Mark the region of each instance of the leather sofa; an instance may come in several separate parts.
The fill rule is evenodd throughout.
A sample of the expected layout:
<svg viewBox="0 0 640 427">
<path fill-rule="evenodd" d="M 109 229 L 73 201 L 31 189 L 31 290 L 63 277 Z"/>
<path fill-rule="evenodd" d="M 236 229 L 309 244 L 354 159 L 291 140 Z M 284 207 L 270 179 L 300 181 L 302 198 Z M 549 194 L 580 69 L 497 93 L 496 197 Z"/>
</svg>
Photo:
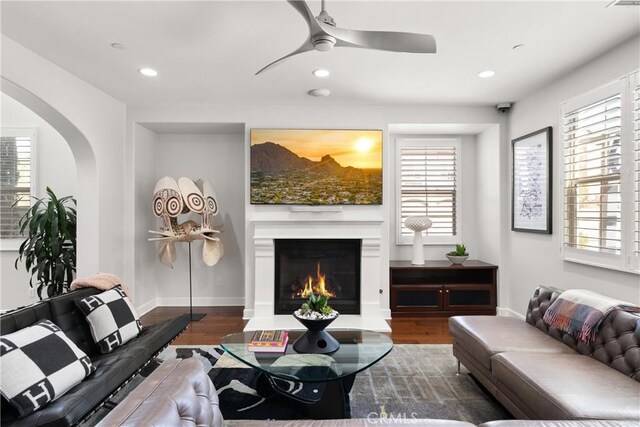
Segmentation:
<svg viewBox="0 0 640 427">
<path fill-rule="evenodd" d="M 640 424 L 640 321 L 638 316 L 622 311 L 614 311 L 605 318 L 594 341 L 587 345 L 546 324 L 543 319 L 544 313 L 562 291 L 553 288 L 540 287 L 535 292 L 529 303 L 525 321 L 512 317 L 490 316 L 456 316 L 449 319 L 449 331 L 453 338 L 453 354 L 516 418 L 546 420 L 629 420 Z"/>
<path fill-rule="evenodd" d="M 364 427 L 397 426 L 432 427 L 472 427 L 473 424 L 461 421 L 428 419 L 416 419 L 410 418 L 383 418 L 334 420 L 301 420 L 279 421 L 250 421 L 240 420 L 227 422 L 227 427 L 237 426 L 248 427 Z M 529 420 L 500 420 L 480 424 L 479 427 L 638 427 L 638 422 L 630 420 L 586 420 L 574 421 L 552 420 L 537 421 Z"/>
<path fill-rule="evenodd" d="M 408 425 L 426 427 L 470 427 L 474 425 L 464 421 L 429 419 L 415 419 L 411 417 L 370 418 L 352 419 L 310 420 L 223 420 L 221 414 L 216 390 L 197 359 L 170 359 L 166 361 L 133 391 L 99 423 L 96 427 L 137 426 L 206 426 L 219 427 L 223 426 L 264 427 L 350 427 L 395 426 Z M 503 420 L 484 423 L 479 427 L 636 427 L 639 420 L 555 420 L 543 421 L 521 420 Z M 549 306 L 544 301 L 542 306 Z"/>
<path fill-rule="evenodd" d="M 136 388 L 122 402 L 97 424 L 97 427 L 136 426 L 148 425 L 153 426 L 182 426 L 187 425 L 220 427 L 224 425 L 222 415 L 219 408 L 218 396 L 215 388 L 198 359 L 171 359 L 164 362 Z"/>
<path fill-rule="evenodd" d="M 97 289 L 90 288 L 69 292 L 5 314 L 0 317 L 0 334 L 8 334 L 29 326 L 41 320 L 47 319 L 59 326 L 72 341 L 89 356 L 97 370 L 59 398 L 38 411 L 23 418 L 18 418 L 14 409 L 3 399 L 1 407 L 1 419 L 0 423 L 3 427 L 16 426 L 67 426 L 76 425 L 89 416 L 103 404 L 188 326 L 189 322 L 188 314 L 149 326 L 145 326 L 139 336 L 108 354 L 101 354 L 93 341 L 87 321 L 74 303 L 75 299 L 82 298 L 100 293 Z"/>
</svg>

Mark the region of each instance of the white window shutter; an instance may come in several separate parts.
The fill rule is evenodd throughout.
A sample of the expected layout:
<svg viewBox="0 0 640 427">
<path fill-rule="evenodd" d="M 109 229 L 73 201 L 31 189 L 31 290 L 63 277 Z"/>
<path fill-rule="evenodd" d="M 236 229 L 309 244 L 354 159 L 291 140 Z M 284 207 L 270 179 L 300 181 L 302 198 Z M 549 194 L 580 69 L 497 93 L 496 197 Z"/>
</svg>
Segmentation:
<svg viewBox="0 0 640 427">
<path fill-rule="evenodd" d="M 633 252 L 635 257 L 640 257 L 640 73 L 634 73 L 632 84 L 632 100 L 631 104 L 632 108 L 633 146 L 633 167 L 631 183 L 633 194 L 633 210 L 634 214 L 633 223 L 634 234 L 633 243 Z"/>
<path fill-rule="evenodd" d="M 584 250 L 614 254 L 620 254 L 622 249 L 621 184 L 621 94 L 616 94 L 564 114 L 564 201 L 565 205 L 564 232 L 564 246 Z"/>
<path fill-rule="evenodd" d="M 425 243 L 446 244 L 458 241 L 459 231 L 459 215 L 458 211 L 459 201 L 459 185 L 458 168 L 460 156 L 460 141 L 456 139 L 398 139 L 398 179 L 399 209 L 398 215 L 399 227 L 398 243 L 410 243 L 414 232 L 403 226 L 406 218 L 412 216 L 428 216 L 432 221 L 432 227 L 425 231 Z"/>
<path fill-rule="evenodd" d="M 19 231 L 18 221 L 31 206 L 32 185 L 33 181 L 32 172 L 32 156 L 33 130 L 3 130 L 0 140 L 0 238 L 5 239 L 21 238 Z"/>
</svg>

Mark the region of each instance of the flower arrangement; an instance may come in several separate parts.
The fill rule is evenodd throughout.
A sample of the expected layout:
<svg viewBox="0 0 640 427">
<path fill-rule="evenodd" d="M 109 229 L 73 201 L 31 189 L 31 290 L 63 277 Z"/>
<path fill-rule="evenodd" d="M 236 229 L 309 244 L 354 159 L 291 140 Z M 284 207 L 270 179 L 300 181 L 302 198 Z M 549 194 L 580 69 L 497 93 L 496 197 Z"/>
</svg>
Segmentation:
<svg viewBox="0 0 640 427">
<path fill-rule="evenodd" d="M 328 319 L 337 317 L 339 313 L 328 304 L 328 297 L 324 295 L 320 294 L 311 293 L 307 302 L 303 303 L 300 308 L 293 313 L 298 317 L 306 319 Z"/>
</svg>

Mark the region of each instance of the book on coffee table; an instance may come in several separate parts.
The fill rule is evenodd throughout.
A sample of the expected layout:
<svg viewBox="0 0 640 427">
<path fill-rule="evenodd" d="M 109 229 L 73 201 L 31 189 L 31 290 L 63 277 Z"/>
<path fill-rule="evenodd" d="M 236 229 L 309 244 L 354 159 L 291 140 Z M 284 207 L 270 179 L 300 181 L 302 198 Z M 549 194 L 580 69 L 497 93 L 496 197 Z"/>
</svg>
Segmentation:
<svg viewBox="0 0 640 427">
<path fill-rule="evenodd" d="M 248 345 L 248 350 L 254 352 L 284 352 L 288 342 L 288 332 L 280 330 L 260 330 L 255 332 L 251 340 Z"/>
</svg>

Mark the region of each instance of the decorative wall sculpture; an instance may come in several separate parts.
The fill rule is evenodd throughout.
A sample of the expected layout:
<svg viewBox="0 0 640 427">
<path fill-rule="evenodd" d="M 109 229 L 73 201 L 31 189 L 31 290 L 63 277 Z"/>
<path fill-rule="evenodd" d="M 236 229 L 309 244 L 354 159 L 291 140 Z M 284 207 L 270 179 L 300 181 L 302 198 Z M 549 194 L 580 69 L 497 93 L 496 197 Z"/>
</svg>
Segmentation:
<svg viewBox="0 0 640 427">
<path fill-rule="evenodd" d="M 223 247 L 220 237 L 215 236 L 221 232 L 212 227 L 212 217 L 218 214 L 218 205 L 213 186 L 207 181 L 199 180 L 195 182 L 188 178 L 182 177 L 177 182 L 174 178 L 166 176 L 158 181 L 154 189 L 153 202 L 153 211 L 156 216 L 162 218 L 163 222 L 161 229 L 157 231 L 149 230 L 149 232 L 160 237 L 150 237 L 149 241 L 158 241 L 158 255 L 162 263 L 172 269 L 176 256 L 175 242 L 182 242 L 190 243 L 195 240 L 203 240 L 203 260 L 206 265 L 211 266 L 215 265 L 223 255 Z M 201 223 L 189 220 L 178 224 L 178 216 L 190 212 L 201 215 Z"/>
</svg>

